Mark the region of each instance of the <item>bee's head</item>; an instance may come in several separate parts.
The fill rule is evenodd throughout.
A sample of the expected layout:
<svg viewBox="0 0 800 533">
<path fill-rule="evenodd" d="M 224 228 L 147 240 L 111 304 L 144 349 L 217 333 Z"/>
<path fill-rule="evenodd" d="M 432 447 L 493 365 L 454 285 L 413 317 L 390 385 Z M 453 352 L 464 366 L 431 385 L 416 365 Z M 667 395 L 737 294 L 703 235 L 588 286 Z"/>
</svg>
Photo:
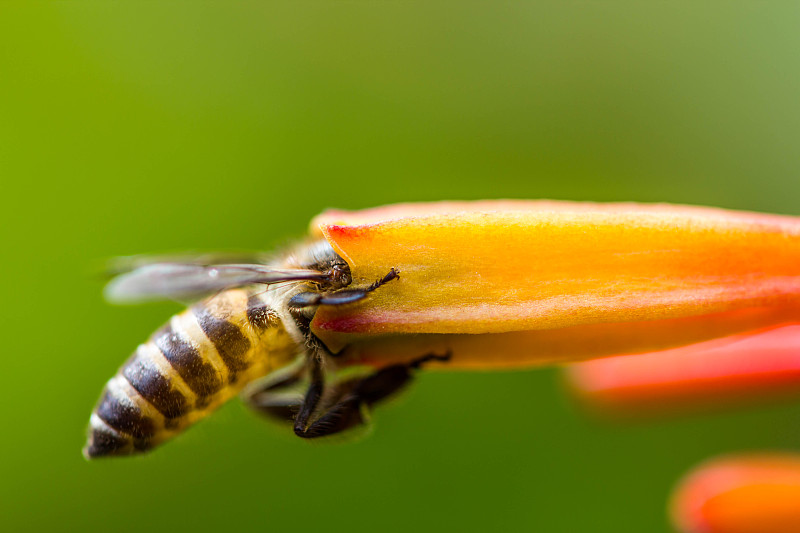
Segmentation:
<svg viewBox="0 0 800 533">
<path fill-rule="evenodd" d="M 327 241 L 321 240 L 302 247 L 289 258 L 290 265 L 299 268 L 318 271 L 325 274 L 325 279 L 311 282 L 319 291 L 329 291 L 336 290 L 346 287 L 353 282 L 349 265 L 336 253 Z"/>
</svg>

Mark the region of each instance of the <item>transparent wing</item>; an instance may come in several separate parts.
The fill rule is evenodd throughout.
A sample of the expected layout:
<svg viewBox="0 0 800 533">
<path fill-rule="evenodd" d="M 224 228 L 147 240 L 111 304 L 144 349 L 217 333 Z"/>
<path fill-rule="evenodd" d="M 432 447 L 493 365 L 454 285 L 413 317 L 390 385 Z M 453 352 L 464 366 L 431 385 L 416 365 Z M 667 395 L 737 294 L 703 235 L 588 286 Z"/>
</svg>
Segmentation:
<svg viewBox="0 0 800 533">
<path fill-rule="evenodd" d="M 326 274 L 315 270 L 293 269 L 275 269 L 262 264 L 200 264 L 192 262 L 162 262 L 146 263 L 142 262 L 140 265 L 113 278 L 105 287 L 104 295 L 107 300 L 114 303 L 127 304 L 168 299 L 184 301 L 197 299 L 220 290 L 254 284 L 267 284 L 294 281 L 310 281 L 326 279 Z"/>
<path fill-rule="evenodd" d="M 184 251 L 177 253 L 153 254 L 146 254 L 116 257 L 104 263 L 101 268 L 109 278 L 114 276 L 132 271 L 141 267 L 157 264 L 175 264 L 205 266 L 229 264 L 244 264 L 263 265 L 270 262 L 270 256 L 262 252 L 248 251 L 202 252 L 191 252 Z"/>
</svg>

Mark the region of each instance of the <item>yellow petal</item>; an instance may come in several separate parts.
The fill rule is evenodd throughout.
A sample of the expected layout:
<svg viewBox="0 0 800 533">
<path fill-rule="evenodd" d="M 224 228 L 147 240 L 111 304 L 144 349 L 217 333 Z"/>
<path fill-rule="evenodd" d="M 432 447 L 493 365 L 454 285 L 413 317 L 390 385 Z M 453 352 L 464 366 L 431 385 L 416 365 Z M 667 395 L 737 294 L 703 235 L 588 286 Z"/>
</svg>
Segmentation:
<svg viewBox="0 0 800 533">
<path fill-rule="evenodd" d="M 800 218 L 680 206 L 627 204 L 601 204 L 537 201 L 487 201 L 398 205 L 357 212 L 330 211 L 312 221 L 312 234 L 324 236 L 350 265 L 356 285 L 367 285 L 396 267 L 401 277 L 378 289 L 362 302 L 344 307 L 321 307 L 314 318 L 312 330 L 335 351 L 349 345 L 369 343 L 372 336 L 394 335 L 392 343 L 429 342 L 404 338 L 407 334 L 428 334 L 454 341 L 459 335 L 523 335 L 533 349 L 540 340 L 562 360 L 655 350 L 778 323 L 797 317 L 800 310 Z M 539 360 L 530 350 L 525 364 Z M 565 354 L 577 346 L 582 354 Z M 598 341 L 615 349 L 593 346 Z M 714 326 L 703 332 L 706 322 Z"/>
</svg>

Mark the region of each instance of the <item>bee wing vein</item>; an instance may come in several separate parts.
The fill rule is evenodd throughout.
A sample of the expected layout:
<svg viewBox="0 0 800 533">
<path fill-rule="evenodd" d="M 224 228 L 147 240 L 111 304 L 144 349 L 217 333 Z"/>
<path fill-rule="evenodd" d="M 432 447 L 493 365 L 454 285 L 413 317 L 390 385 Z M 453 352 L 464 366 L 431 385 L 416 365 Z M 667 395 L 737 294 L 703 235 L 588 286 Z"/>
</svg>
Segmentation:
<svg viewBox="0 0 800 533">
<path fill-rule="evenodd" d="M 104 291 L 105 297 L 109 302 L 127 304 L 166 299 L 185 300 L 198 298 L 225 289 L 257 284 L 268 284 L 291 281 L 311 281 L 324 279 L 326 275 L 319 271 L 299 269 L 278 269 L 258 264 L 228 264 L 202 265 L 186 263 L 154 263 L 138 267 L 131 271 L 117 276 L 108 283 Z"/>
</svg>

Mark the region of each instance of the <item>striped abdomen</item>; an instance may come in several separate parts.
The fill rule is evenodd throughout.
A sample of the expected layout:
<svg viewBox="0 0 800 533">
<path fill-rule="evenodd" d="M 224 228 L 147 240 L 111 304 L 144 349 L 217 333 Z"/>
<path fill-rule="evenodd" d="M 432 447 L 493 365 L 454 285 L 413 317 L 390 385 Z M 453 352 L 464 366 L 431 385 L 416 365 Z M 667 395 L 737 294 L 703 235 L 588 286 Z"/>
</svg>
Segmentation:
<svg viewBox="0 0 800 533">
<path fill-rule="evenodd" d="M 172 318 L 170 322 L 139 347 L 133 355 L 107 384 L 90 420 L 90 435 L 83 454 L 88 458 L 109 455 L 125 455 L 143 452 L 170 438 L 209 413 L 236 394 L 249 382 L 289 362 L 296 352 L 296 345 L 284 328 L 278 316 L 259 295 L 242 290 L 230 290 L 219 294 Z"/>
</svg>

